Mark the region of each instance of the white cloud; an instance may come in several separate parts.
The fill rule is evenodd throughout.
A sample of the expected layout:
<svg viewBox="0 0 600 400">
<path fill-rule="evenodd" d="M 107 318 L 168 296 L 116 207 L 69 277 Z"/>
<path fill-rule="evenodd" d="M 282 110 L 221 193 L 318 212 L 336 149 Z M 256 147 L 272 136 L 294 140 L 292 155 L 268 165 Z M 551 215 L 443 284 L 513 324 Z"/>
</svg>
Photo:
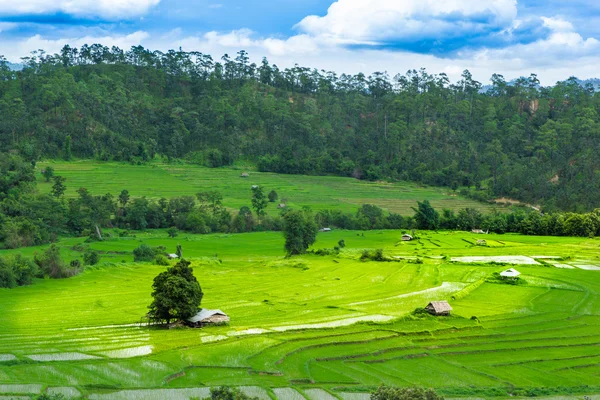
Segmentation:
<svg viewBox="0 0 600 400">
<path fill-rule="evenodd" d="M 62 13 L 78 17 L 98 17 L 110 19 L 127 18 L 135 17 L 143 15 L 147 13 L 149 9 L 158 4 L 161 0 L 53 0 L 0 0 L 0 15 L 9 16 L 28 14 L 40 15 L 54 13 Z"/>
<path fill-rule="evenodd" d="M 305 33 L 315 36 L 323 36 L 340 43 L 374 44 L 381 41 L 398 39 L 409 40 L 413 38 L 425 39 L 455 37 L 460 35 L 495 31 L 510 27 L 517 14 L 516 0 L 338 0 L 330 6 L 325 16 L 309 15 L 295 26 Z"/>
</svg>

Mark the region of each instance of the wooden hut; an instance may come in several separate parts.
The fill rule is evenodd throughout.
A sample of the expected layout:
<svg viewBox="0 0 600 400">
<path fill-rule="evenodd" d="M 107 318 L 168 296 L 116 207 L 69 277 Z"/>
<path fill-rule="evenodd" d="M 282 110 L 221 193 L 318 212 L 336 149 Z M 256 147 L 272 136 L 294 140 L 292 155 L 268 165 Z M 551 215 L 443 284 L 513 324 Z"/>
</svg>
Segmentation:
<svg viewBox="0 0 600 400">
<path fill-rule="evenodd" d="M 478 240 L 477 239 L 476 245 L 479 246 L 487 246 L 487 241 L 482 239 Z"/>
<path fill-rule="evenodd" d="M 330 232 L 333 230 L 330 228 L 327 227 L 319 229 L 320 232 Z"/>
<path fill-rule="evenodd" d="M 245 172 L 244 172 L 239 175 L 243 178 L 247 178 L 249 177 L 249 173 Z"/>
<path fill-rule="evenodd" d="M 278 204 L 277 208 L 280 209 L 285 209 L 287 207 L 285 203 L 281 203 L 279 204 Z"/>
<path fill-rule="evenodd" d="M 229 316 L 220 310 L 214 310 L 202 309 L 195 315 L 187 320 L 188 324 L 194 327 L 201 327 L 207 325 L 227 324 L 230 320 Z"/>
<path fill-rule="evenodd" d="M 428 304 L 425 309 L 431 314 L 437 316 L 448 316 L 452 310 L 452 308 L 447 301 L 435 301 Z"/>
<path fill-rule="evenodd" d="M 167 255 L 167 258 L 170 260 L 174 259 L 178 259 L 179 258 L 178 254 L 172 253 L 171 253 Z"/>
<path fill-rule="evenodd" d="M 480 229 L 472 229 L 472 231 L 471 232 L 475 234 L 485 234 L 486 232 Z"/>
<path fill-rule="evenodd" d="M 413 237 L 411 235 L 407 234 L 403 234 L 401 239 L 403 240 L 401 241 L 412 241 L 413 239 Z"/>
</svg>

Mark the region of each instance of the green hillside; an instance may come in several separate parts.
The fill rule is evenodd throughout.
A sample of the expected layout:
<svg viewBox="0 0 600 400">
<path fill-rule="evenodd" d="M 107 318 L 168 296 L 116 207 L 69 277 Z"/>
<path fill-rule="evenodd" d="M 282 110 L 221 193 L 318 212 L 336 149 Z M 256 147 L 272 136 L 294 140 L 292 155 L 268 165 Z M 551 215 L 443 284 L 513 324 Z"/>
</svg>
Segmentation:
<svg viewBox="0 0 600 400">
<path fill-rule="evenodd" d="M 223 194 L 225 206 L 236 211 L 243 206 L 250 206 L 251 185 L 260 185 L 267 191 L 274 190 L 291 207 L 310 206 L 313 210 L 330 209 L 354 213 L 362 204 L 374 204 L 388 211 L 410 216 L 417 202 L 427 198 L 438 209 L 450 209 L 456 211 L 468 207 L 477 209 L 483 212 L 490 211 L 493 206 L 462 197 L 448 189 L 422 186 L 405 182 L 397 183 L 371 182 L 332 176 L 314 176 L 265 173 L 239 168 L 208 168 L 195 165 L 154 163 L 138 165 L 89 161 L 65 162 L 54 161 L 38 163 L 38 170 L 42 170 L 47 166 L 52 166 L 56 174 L 66 178 L 66 197 L 75 197 L 79 188 L 84 187 L 96 196 L 110 193 L 116 196 L 126 188 L 133 197 L 144 196 L 155 199 L 163 197 L 168 199 L 185 195 L 194 196 L 199 192 L 215 190 Z M 37 177 L 39 192 L 50 193 L 53 183 L 46 183 L 39 173 Z M 277 213 L 276 204 L 271 204 L 268 209 L 273 214 Z M 241 178 L 242 172 L 250 172 L 249 178 Z"/>
</svg>

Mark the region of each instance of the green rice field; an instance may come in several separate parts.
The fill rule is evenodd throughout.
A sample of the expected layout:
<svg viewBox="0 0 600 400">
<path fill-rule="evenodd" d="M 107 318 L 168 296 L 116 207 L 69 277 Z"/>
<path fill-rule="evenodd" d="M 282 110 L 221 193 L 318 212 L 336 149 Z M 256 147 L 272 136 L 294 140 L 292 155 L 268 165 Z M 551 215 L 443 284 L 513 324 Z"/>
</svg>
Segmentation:
<svg viewBox="0 0 600 400">
<path fill-rule="evenodd" d="M 485 235 L 488 247 L 473 245 L 482 236 L 463 232 L 420 232 L 418 241 L 402 242 L 399 231 L 333 231 L 319 234 L 314 248 L 331 248 L 342 238 L 348 246 L 336 256 L 307 255 L 284 259 L 282 233 L 270 232 L 245 234 L 181 235 L 172 240 L 163 230 L 87 244 L 83 238 L 66 238 L 58 242 L 65 259 L 81 258 L 86 245 L 102 252 L 101 264 L 75 277 L 62 280 L 37 280 L 32 286 L 0 290 L 0 398 L 29 398 L 44 391 L 91 399 L 186 399 L 207 397 L 209 388 L 227 383 L 262 399 L 368 399 L 368 392 L 381 385 L 432 387 L 448 398 L 479 398 L 540 397 L 556 399 L 600 399 L 600 239 Z M 203 307 L 223 310 L 232 318 L 229 326 L 167 329 L 141 325 L 149 304 L 152 279 L 165 268 L 149 263 L 133 263 L 131 251 L 141 243 L 166 246 L 170 252 L 180 243 L 204 291 Z M 450 317 L 412 316 L 412 311 L 436 300 L 448 300 L 453 309 Z M 511 267 L 518 268 L 527 284 L 518 286 L 486 282 L 487 276 Z M 383 249 L 390 262 L 360 262 L 359 257 L 363 249 Z M 28 256 L 43 248 L 19 249 Z M 266 174 L 263 179 L 282 179 L 286 177 Z M 92 188 L 98 192 L 110 190 L 108 186 Z"/>
<path fill-rule="evenodd" d="M 317 177 L 313 176 L 289 175 L 249 171 L 248 178 L 242 178 L 241 173 L 247 171 L 241 167 L 211 169 L 194 165 L 152 163 L 143 165 L 133 165 L 125 163 L 99 163 L 95 161 L 85 161 L 65 162 L 54 161 L 37 164 L 39 172 L 49 165 L 53 167 L 56 174 L 66 177 L 67 196 L 76 196 L 78 188 L 85 187 L 93 194 L 98 195 L 109 193 L 116 195 L 126 188 L 133 197 L 166 198 L 195 194 L 202 191 L 217 190 L 223 195 L 225 206 L 233 210 L 250 205 L 251 185 L 260 185 L 268 192 L 275 189 L 281 199 L 287 199 L 287 204 L 292 207 L 311 206 L 312 210 L 335 209 L 354 213 L 362 204 L 375 204 L 389 211 L 411 216 L 416 202 L 427 198 L 438 209 L 450 209 L 457 210 L 468 207 L 475 208 L 485 212 L 492 209 L 492 205 L 485 204 L 455 195 L 449 190 L 431 187 L 422 187 L 412 183 L 393 183 L 360 181 L 355 179 L 330 176 Z M 43 193 L 49 193 L 52 185 L 44 180 L 40 173 L 38 177 L 38 188 Z M 277 213 L 276 206 L 272 204 L 266 210 L 272 214 Z"/>
</svg>

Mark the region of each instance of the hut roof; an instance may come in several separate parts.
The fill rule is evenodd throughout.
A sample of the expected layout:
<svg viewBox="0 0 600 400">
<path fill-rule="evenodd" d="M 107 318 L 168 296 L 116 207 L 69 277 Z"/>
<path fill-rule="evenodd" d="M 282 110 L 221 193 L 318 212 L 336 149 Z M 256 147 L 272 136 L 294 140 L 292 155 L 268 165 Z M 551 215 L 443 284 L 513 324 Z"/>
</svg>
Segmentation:
<svg viewBox="0 0 600 400">
<path fill-rule="evenodd" d="M 175 258 L 179 258 L 179 256 L 178 255 L 174 253 L 170 253 L 169 255 L 168 253 L 168 257 L 173 259 Z"/>
<path fill-rule="evenodd" d="M 403 234 L 402 237 L 408 238 L 412 238 L 412 236 L 408 234 Z"/>
<path fill-rule="evenodd" d="M 220 310 L 215 310 L 201 309 L 197 314 L 187 320 L 189 321 L 187 322 L 196 323 L 200 322 L 215 315 L 219 315 L 226 316 L 228 315 L 226 314 Z"/>
<path fill-rule="evenodd" d="M 504 271 L 499 274 L 503 277 L 518 277 L 521 273 L 518 271 L 512 268 L 509 269 Z"/>
<path fill-rule="evenodd" d="M 452 308 L 447 301 L 434 301 L 430 303 L 427 307 L 431 306 L 436 313 L 447 312 L 448 312 L 452 310 Z"/>
</svg>

